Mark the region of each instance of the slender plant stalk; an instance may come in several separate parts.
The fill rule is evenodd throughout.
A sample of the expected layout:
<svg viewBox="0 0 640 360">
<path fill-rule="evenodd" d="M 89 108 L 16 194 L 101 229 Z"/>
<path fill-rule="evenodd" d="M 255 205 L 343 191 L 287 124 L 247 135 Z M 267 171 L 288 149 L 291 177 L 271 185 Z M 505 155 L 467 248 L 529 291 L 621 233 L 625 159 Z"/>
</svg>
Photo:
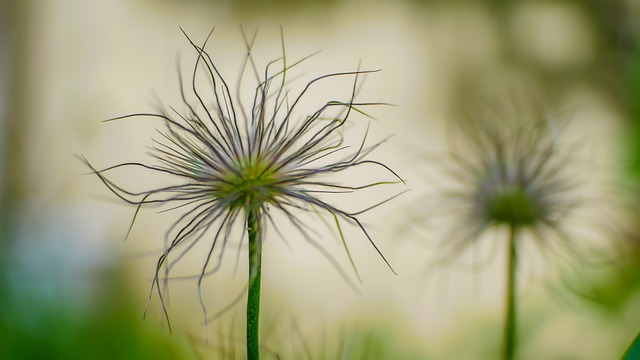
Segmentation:
<svg viewBox="0 0 640 360">
<path fill-rule="evenodd" d="M 503 360 L 510 360 L 514 358 L 515 349 L 516 327 L 516 303 L 515 305 L 517 258 L 516 243 L 517 227 L 518 226 L 512 225 L 509 228 L 509 239 L 507 253 L 507 273 L 506 296 L 506 310 L 504 330 L 504 337 Z"/>
<path fill-rule="evenodd" d="M 247 352 L 248 360 L 255 360 L 259 359 L 259 322 L 260 304 L 261 270 L 262 244 L 260 237 L 259 230 L 259 225 L 256 216 L 256 209 L 249 209 L 247 216 L 247 226 L 249 242 L 249 277 L 246 326 L 247 346 Z"/>
</svg>

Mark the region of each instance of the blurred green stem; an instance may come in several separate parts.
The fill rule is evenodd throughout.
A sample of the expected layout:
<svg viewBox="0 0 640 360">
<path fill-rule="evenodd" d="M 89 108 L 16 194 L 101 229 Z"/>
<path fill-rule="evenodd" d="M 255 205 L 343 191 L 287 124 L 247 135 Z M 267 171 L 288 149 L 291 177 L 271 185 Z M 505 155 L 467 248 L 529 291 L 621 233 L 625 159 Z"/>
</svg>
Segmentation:
<svg viewBox="0 0 640 360">
<path fill-rule="evenodd" d="M 259 359 L 259 324 L 260 302 L 261 272 L 262 243 L 259 231 L 260 227 L 256 218 L 256 209 L 249 209 L 247 216 L 247 226 L 249 241 L 249 279 L 248 288 L 246 337 L 247 335 L 247 355 L 249 360 L 255 360 Z"/>
<path fill-rule="evenodd" d="M 506 311 L 504 329 L 503 360 L 510 360 L 514 358 L 515 349 L 516 327 L 516 307 L 515 300 L 516 284 L 517 256 L 516 245 L 517 226 L 511 225 L 509 228 L 509 239 L 507 247 L 507 272 L 506 295 Z"/>
</svg>

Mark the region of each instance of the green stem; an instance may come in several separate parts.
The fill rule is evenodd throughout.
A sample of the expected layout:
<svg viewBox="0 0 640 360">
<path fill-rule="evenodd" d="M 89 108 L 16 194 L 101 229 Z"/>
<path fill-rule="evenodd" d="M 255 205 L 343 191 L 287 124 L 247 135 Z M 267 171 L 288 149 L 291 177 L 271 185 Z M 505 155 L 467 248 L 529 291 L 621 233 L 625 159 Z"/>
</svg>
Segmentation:
<svg viewBox="0 0 640 360">
<path fill-rule="evenodd" d="M 503 359 L 506 360 L 514 359 L 516 334 L 516 306 L 515 302 L 517 259 L 516 242 L 517 226 L 510 226 L 509 235 L 509 239 L 507 251 L 507 273 L 506 296 L 506 313 L 504 327 L 504 338 Z"/>
<path fill-rule="evenodd" d="M 247 226 L 249 241 L 249 276 L 246 325 L 247 347 L 247 352 L 248 360 L 259 360 L 259 324 L 260 302 L 261 272 L 262 244 L 259 232 L 259 225 L 256 216 L 256 209 L 249 209 L 247 216 Z"/>
</svg>

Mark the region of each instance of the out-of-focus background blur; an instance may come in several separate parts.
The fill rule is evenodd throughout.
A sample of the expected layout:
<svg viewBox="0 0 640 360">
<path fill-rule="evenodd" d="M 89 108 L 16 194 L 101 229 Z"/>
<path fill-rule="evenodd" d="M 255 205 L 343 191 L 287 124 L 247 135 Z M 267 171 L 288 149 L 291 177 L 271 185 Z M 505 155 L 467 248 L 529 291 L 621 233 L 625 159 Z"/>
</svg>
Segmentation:
<svg viewBox="0 0 640 360">
<path fill-rule="evenodd" d="M 394 276 L 359 232 L 348 234 L 352 254 L 364 279 L 358 297 L 321 255 L 292 236 L 292 251 L 274 239 L 266 249 L 263 275 L 264 343 L 284 358 L 307 358 L 305 348 L 317 358 L 331 358 L 343 342 L 347 358 L 361 358 L 365 347 L 373 359 L 496 359 L 501 341 L 503 282 L 501 256 L 479 269 L 437 268 L 425 273 L 437 232 L 416 222 L 415 209 L 429 209 L 431 188 L 428 179 L 437 170 L 427 154 L 446 154 L 448 126 L 453 116 L 474 113 L 474 103 L 505 98 L 513 91 L 525 91 L 546 107 L 569 118 L 568 135 L 587 144 L 586 151 L 612 183 L 637 183 L 640 170 L 640 3 L 635 0 L 498 1 L 404 0 L 272 0 L 98 0 L 6 1 L 0 3 L 0 359 L 185 359 L 242 357 L 242 304 L 209 326 L 207 346 L 194 282 L 171 282 L 169 311 L 175 334 L 169 336 L 156 296 L 152 297 L 146 321 L 142 319 L 158 249 L 162 249 L 163 226 L 173 215 L 144 211 L 126 244 L 124 238 L 135 209 L 117 201 L 74 155 L 82 154 L 99 168 L 143 157 L 155 127 L 139 121 L 104 124 L 101 120 L 130 113 L 153 111 L 156 96 L 169 105 L 179 105 L 176 59 L 191 59 L 192 51 L 179 26 L 198 43 L 215 27 L 207 49 L 232 84 L 238 73 L 244 46 L 240 25 L 250 34 L 259 30 L 254 55 L 270 60 L 280 52 L 279 30 L 283 28 L 288 56 L 295 59 L 323 50 L 300 67 L 313 73 L 355 69 L 361 60 L 363 67 L 383 70 L 367 78 L 359 98 L 395 104 L 374 110 L 370 138 L 378 140 L 395 135 L 371 156 L 386 163 L 406 180 L 410 193 L 362 216 L 376 242 L 400 275 Z M 574 284 L 574 274 L 549 276 L 543 263 L 523 274 L 519 298 L 519 353 L 523 359 L 617 359 L 640 330 L 639 252 L 625 251 L 631 256 L 591 271 Z M 207 280 L 205 297 L 210 314 L 227 306 L 243 289 L 243 273 L 232 268 Z M 626 229 L 606 236 L 630 236 L 639 230 L 633 212 L 616 217 Z"/>
</svg>

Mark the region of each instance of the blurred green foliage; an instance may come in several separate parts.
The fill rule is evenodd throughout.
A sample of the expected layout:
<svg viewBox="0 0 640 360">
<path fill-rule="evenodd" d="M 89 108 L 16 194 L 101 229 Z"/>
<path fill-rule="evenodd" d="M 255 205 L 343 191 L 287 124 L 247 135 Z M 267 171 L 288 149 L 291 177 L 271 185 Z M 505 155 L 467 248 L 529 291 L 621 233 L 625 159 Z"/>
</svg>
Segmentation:
<svg viewBox="0 0 640 360">
<path fill-rule="evenodd" d="M 124 289 L 124 282 L 119 275 L 108 274 L 100 277 L 108 296 L 97 300 L 89 312 L 79 313 L 77 307 L 63 303 L 50 303 L 43 299 L 25 298 L 11 298 L 5 293 L 2 300 L 3 306 L 0 321 L 0 359 L 40 360 L 45 359 L 192 359 L 194 354 L 187 355 L 187 350 L 179 336 L 172 337 L 155 323 L 146 322 L 142 320 L 140 309 L 136 310 L 129 300 L 129 295 Z"/>
<path fill-rule="evenodd" d="M 640 179 L 640 46 L 635 51 L 634 56 L 630 59 L 628 79 L 630 91 L 632 98 L 630 113 L 631 115 L 630 136 L 627 142 L 628 142 L 632 165 L 632 172 L 636 179 Z"/>
<path fill-rule="evenodd" d="M 622 360 L 636 360 L 640 359 L 640 333 L 635 339 L 625 354 L 622 358 Z"/>
</svg>

